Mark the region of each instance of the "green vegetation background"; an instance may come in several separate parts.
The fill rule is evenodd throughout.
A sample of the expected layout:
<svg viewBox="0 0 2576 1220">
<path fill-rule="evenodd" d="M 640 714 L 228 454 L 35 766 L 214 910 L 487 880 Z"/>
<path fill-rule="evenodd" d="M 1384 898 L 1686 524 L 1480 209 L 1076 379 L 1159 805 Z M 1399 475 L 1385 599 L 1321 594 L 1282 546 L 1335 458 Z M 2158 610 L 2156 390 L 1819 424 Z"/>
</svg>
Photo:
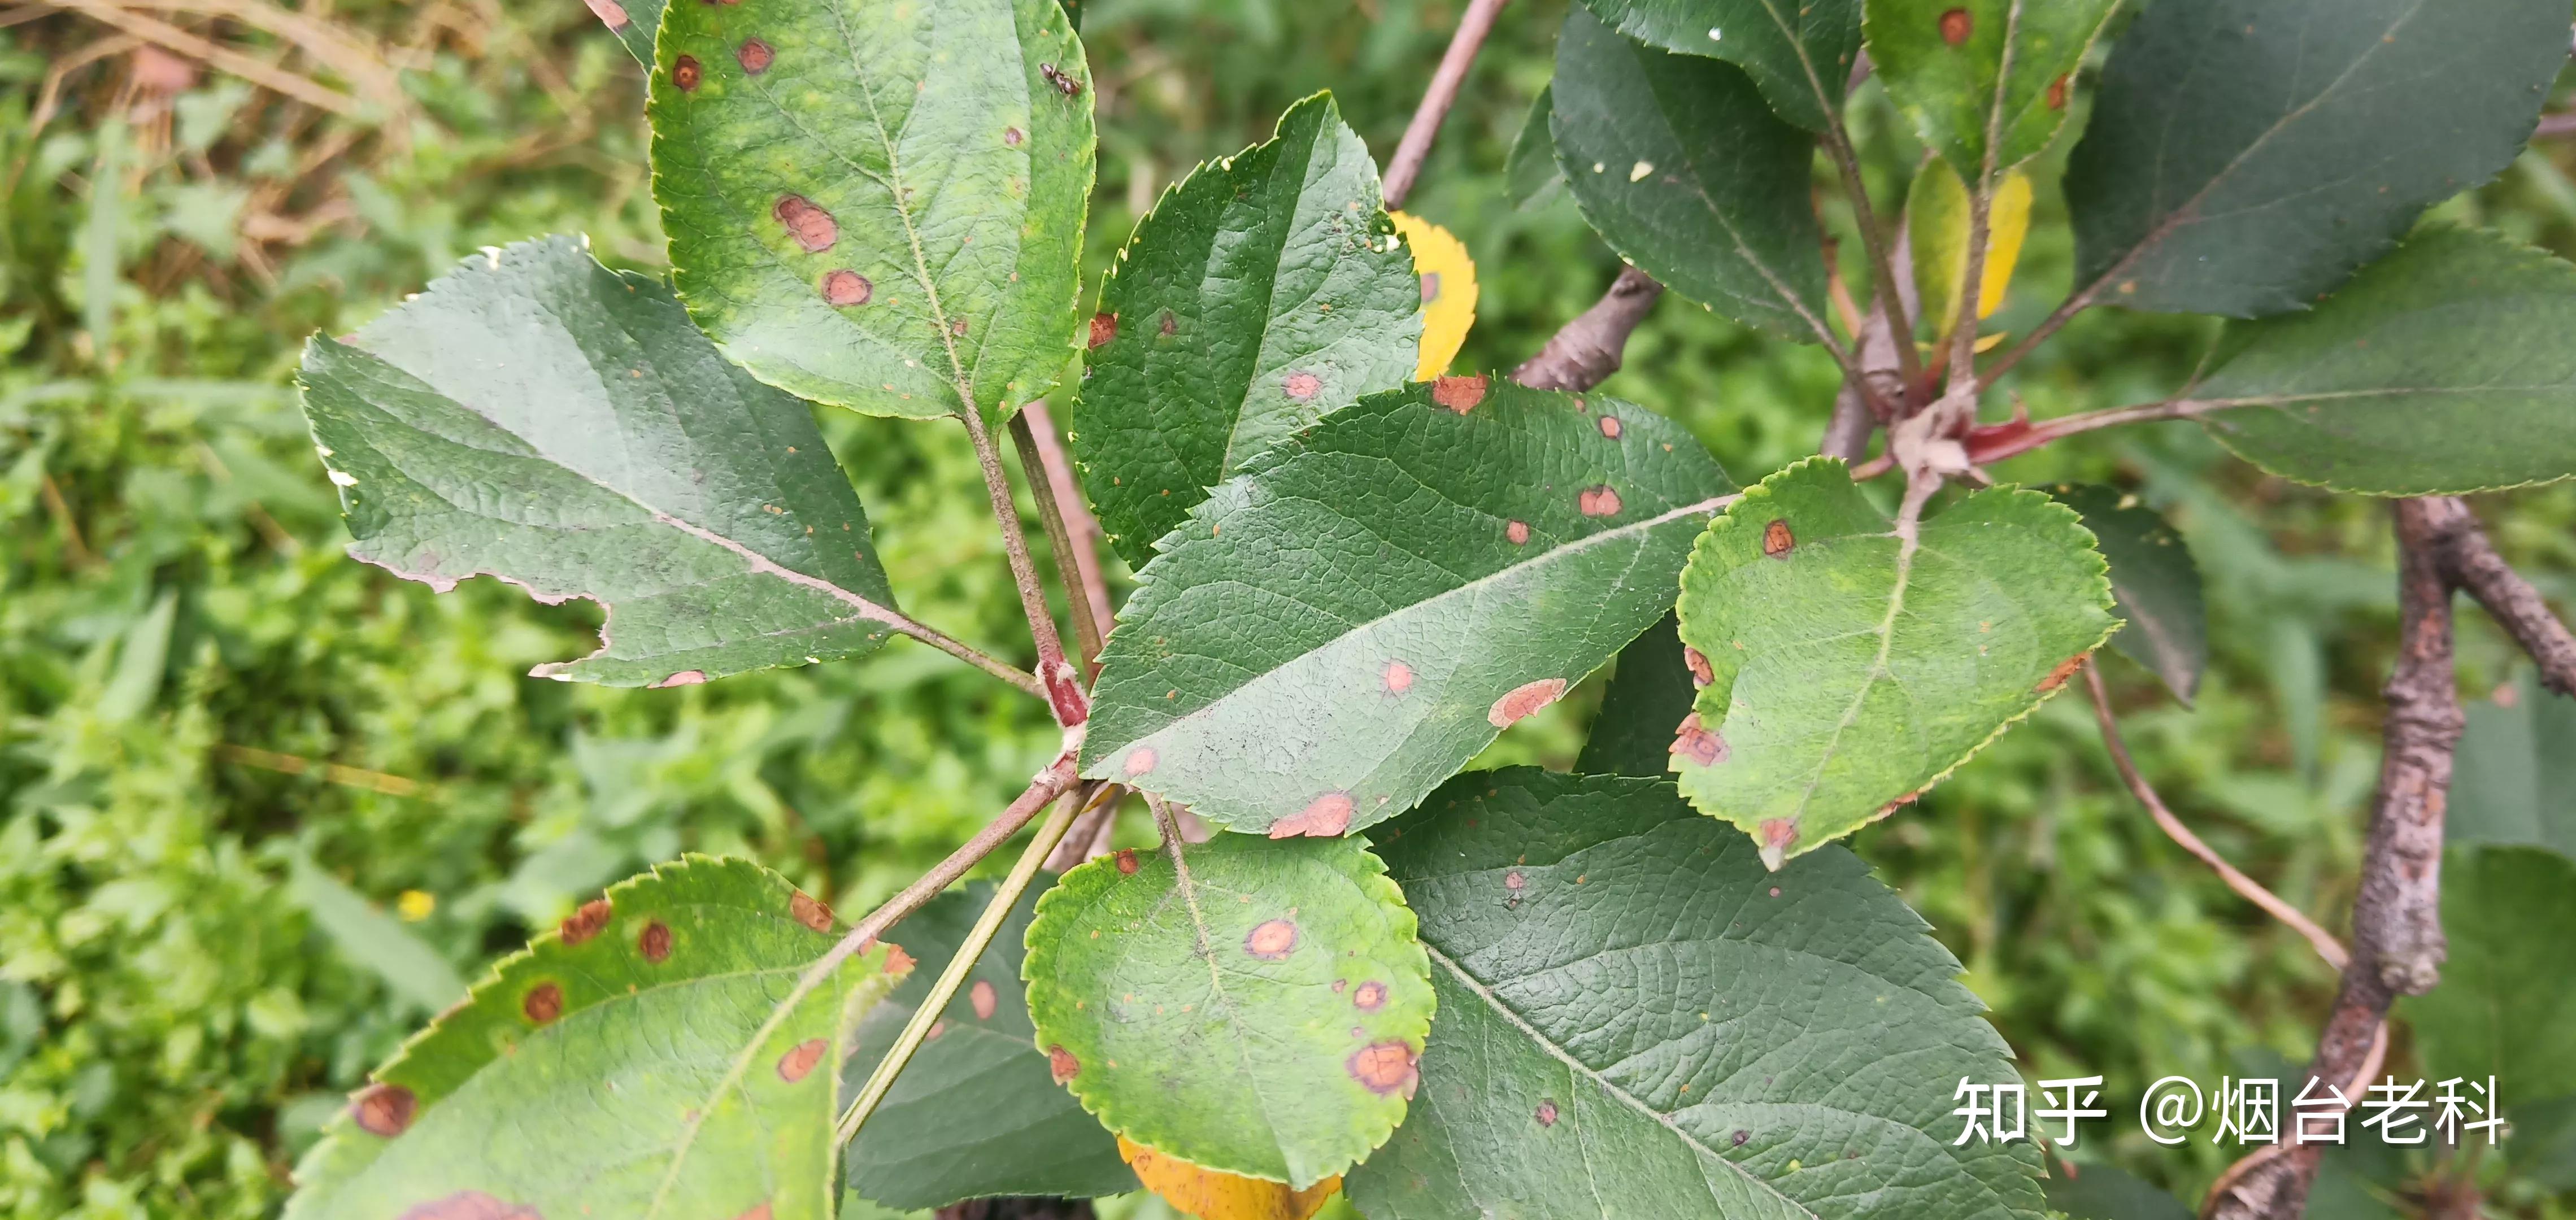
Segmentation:
<svg viewBox="0 0 2576 1220">
<path fill-rule="evenodd" d="M 1044 709 L 937 654 L 902 642 L 866 662 L 770 672 L 677 691 L 615 691 L 525 679 L 529 665 L 589 651 L 595 607 L 544 607 L 490 579 L 443 597 L 355 563 L 288 387 L 303 337 L 352 329 L 482 245 L 577 230 L 612 264 L 660 266 L 634 64 L 577 1 L 183 0 L 159 11 L 268 65 L 356 94 L 391 122 L 353 121 L 145 50 L 111 27 L 30 6 L 0 9 L 0 708 L 0 1213 L 20 1219 L 273 1215 L 318 1124 L 453 984 L 610 881 L 687 849 L 748 855 L 861 910 L 980 824 L 1056 746 Z M 2331 972 L 2163 839 L 2118 786 L 2080 701 L 2060 698 L 1935 792 L 1857 841 L 1958 954 L 2033 1076 L 2107 1073 L 2115 1100 L 2170 1072 L 2212 1082 L 2254 1056 L 2305 1058 Z M 2107 663 L 2149 775 L 2218 848 L 2330 923 L 2346 910 L 2373 773 L 2394 603 L 2384 509 L 2259 477 L 2181 423 L 2024 458 L 2009 477 L 2114 479 L 2176 516 L 2209 578 L 2216 657 L 2197 711 L 2182 710 L 2125 660 Z M 1290 101 L 1327 85 L 1380 155 L 1391 149 L 1458 12 L 1460 0 L 1094 0 L 1086 17 L 1104 141 L 1090 250 L 1095 277 L 1144 207 L 1193 163 L 1260 139 Z M 1506 370 L 1597 295 L 1616 265 L 1565 202 L 1517 212 L 1501 197 L 1504 154 L 1549 66 L 1562 0 L 1529 0 L 1506 11 L 1410 208 L 1461 235 L 1480 264 L 1482 315 L 1460 364 Z M 911 613 L 1008 655 L 1023 632 L 959 430 L 830 414 L 824 424 L 868 504 L 898 591 Z M 1667 300 L 1607 390 L 1681 418 L 1747 480 L 1813 449 L 1836 384 L 1831 363 Z M 2080 319 L 2017 382 L 2037 415 L 2163 396 L 2202 353 L 2204 324 L 2102 313 Z M 2444 212 L 2576 251 L 2576 198 L 2558 145 Z M 2501 545 L 2555 595 L 2576 571 L 2576 487 L 2484 500 Z M 2027 327 L 2063 293 L 2070 249 L 2044 162 L 2039 224 L 2000 327 Z M 2229 1158 L 2205 1143 L 2166 1152 L 2116 1120 L 2104 1152 L 2177 1189 L 2196 1192 Z M 1498 742 L 1488 761 L 1570 762 L 1598 683 Z M 1858 105 L 1885 201 L 1917 154 L 1873 87 Z M 2472 692 L 2504 682 L 2512 656 L 2477 612 L 2464 610 L 2463 671 Z M 396 920 L 434 954 L 368 936 Z"/>
</svg>

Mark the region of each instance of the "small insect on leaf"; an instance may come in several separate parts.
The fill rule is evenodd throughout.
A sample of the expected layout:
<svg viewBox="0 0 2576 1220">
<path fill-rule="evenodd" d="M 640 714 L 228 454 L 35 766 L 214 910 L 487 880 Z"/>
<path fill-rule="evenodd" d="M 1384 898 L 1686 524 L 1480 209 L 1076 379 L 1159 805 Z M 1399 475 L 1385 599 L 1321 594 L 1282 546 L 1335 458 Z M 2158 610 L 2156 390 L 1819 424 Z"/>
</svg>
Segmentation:
<svg viewBox="0 0 2576 1220">
<path fill-rule="evenodd" d="M 1040 72 L 1044 79 L 1067 98 L 1077 97 L 1083 89 L 1083 82 L 1051 63 L 1041 63 Z"/>
</svg>

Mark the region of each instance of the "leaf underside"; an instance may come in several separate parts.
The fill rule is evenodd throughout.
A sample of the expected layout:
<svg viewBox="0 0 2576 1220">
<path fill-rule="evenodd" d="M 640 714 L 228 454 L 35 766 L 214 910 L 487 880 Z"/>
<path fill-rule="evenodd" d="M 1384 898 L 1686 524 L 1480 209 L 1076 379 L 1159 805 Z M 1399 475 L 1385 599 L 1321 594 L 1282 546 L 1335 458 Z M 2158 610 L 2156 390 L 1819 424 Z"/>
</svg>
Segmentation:
<svg viewBox="0 0 2576 1220">
<path fill-rule="evenodd" d="M 1338 834 L 1408 808 L 1519 718 L 1539 710 L 1662 615 L 1690 540 L 1734 484 L 1687 432 L 1656 414 L 1613 399 L 1536 391 L 1484 378 L 1451 378 L 1372 397 L 1271 450 L 1201 504 L 1144 569 L 1106 649 L 1082 757 L 1084 775 L 1116 779 L 1174 799 L 1227 829 L 1274 834 Z"/>
<path fill-rule="evenodd" d="M 1919 543 L 1909 550 L 1892 522 L 1868 502 L 1838 459 L 1812 458 L 1770 476 L 1701 535 L 1682 578 L 1680 638 L 1707 658 L 1713 680 L 1698 696 L 1696 732 L 1677 735 L 1672 758 L 1682 791 L 1699 809 L 1750 832 L 1776 863 L 1848 833 L 1919 795 L 2061 686 L 2116 625 L 2104 561 L 2074 511 L 2037 492 L 2001 487 L 1976 491 L 1919 523 Z"/>
<path fill-rule="evenodd" d="M 2181 535 L 2157 512 L 2139 502 L 2136 496 L 2099 485 L 2063 484 L 2048 489 L 2050 495 L 2078 512 L 2109 566 L 2115 613 L 2125 624 L 2111 639 L 2111 647 L 2154 672 L 2186 707 L 2193 702 L 2208 656 L 2206 613 L 2199 571 Z"/>
<path fill-rule="evenodd" d="M 1961 967 L 1849 851 L 1830 847 L 1773 874 L 1743 838 L 1694 813 L 1664 780 L 1556 775 L 1523 768 L 1462 775 L 1406 817 L 1373 832 L 1391 872 L 1417 907 L 1441 1005 L 1412 1112 L 1391 1141 L 1347 1180 L 1353 1203 L 1375 1220 L 1700 1216 L 1858 1220 L 2035 1220 L 2043 1211 L 2031 1144 L 1955 1144 L 1955 1082 L 2013 1080 L 2010 1052 L 1955 977 Z"/>
<path fill-rule="evenodd" d="M 831 1215 L 836 1066 L 847 1049 L 846 1015 L 886 994 L 903 968 L 884 947 L 855 957 L 791 1005 L 800 974 L 834 943 L 831 913 L 753 863 L 693 856 L 617 885 L 521 953 L 502 960 L 465 1005 L 442 1016 L 379 1071 L 298 1167 L 288 1220 L 507 1220 L 514 1217 L 599 1215 L 678 1220 L 763 1214 L 782 1220 L 820 1220 Z"/>
<path fill-rule="evenodd" d="M 1724 60 L 1746 71 L 1775 113 L 1808 131 L 1825 132 L 1838 117 L 1861 40 L 1862 0 L 1584 0 L 1600 20 L 1627 37 L 1672 52 Z"/>
<path fill-rule="evenodd" d="M 1072 449 L 1106 534 L 1133 568 L 1149 562 L 1154 541 L 1184 521 L 1208 488 L 1237 473 L 1268 445 L 1370 394 L 1404 385 L 1415 368 L 1423 292 L 1410 256 L 1381 207 L 1377 171 L 1362 140 L 1343 123 L 1329 93 L 1300 101 L 1281 118 L 1273 140 L 1199 167 L 1166 194 L 1133 235 L 1103 286 L 1100 311 L 1091 322 L 1085 377 L 1073 409 Z"/>
<path fill-rule="evenodd" d="M 897 615 L 862 509 L 803 401 L 756 381 L 720 357 L 656 279 L 604 269 L 573 239 L 553 236 L 474 256 L 413 300 L 342 341 L 319 335 L 308 343 L 299 383 L 312 434 L 340 492 L 356 557 L 444 591 L 472 575 L 495 574 L 549 603 L 584 596 L 609 608 L 601 651 L 577 661 L 539 666 L 536 674 L 622 685 L 684 684 L 748 670 L 866 653 L 882 643 Z"/>
<path fill-rule="evenodd" d="M 1990 137 L 1996 137 L 1992 169 L 2005 170 L 2043 152 L 2064 122 L 2072 96 L 2074 76 L 2092 42 L 2119 3 L 2114 0 L 1870 0 L 1867 29 L 1872 62 L 1890 96 L 1924 141 L 1970 183 L 1985 175 Z"/>
<path fill-rule="evenodd" d="M 1274 843 L 1220 836 L 1184 849 L 1185 885 L 1164 852 L 1121 852 L 1078 866 L 1040 900 L 1025 967 L 1038 1038 L 1081 1103 L 1117 1134 L 1202 1167 L 1306 1188 L 1344 1170 L 1382 1143 L 1404 1115 L 1434 1003 L 1413 915 L 1375 857 L 1354 837 Z"/>
</svg>

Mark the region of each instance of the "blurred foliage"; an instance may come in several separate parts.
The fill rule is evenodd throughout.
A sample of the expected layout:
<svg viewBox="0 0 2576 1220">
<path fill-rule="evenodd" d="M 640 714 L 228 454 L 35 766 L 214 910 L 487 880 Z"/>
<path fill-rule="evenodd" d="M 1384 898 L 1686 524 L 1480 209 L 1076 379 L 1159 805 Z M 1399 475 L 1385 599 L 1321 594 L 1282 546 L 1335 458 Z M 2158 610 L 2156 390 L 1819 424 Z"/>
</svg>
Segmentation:
<svg viewBox="0 0 2576 1220">
<path fill-rule="evenodd" d="M 17 1218 L 272 1215 L 321 1118 L 424 1017 L 438 964 L 383 947 L 390 925 L 468 976 L 610 880 L 686 849 L 752 855 L 848 909 L 864 908 L 980 824 L 1055 747 L 1043 709 L 926 649 L 669 691 L 615 691 L 526 680 L 529 665 L 589 651 L 596 609 L 540 606 L 492 580 L 440 597 L 353 562 L 288 388 L 302 337 L 351 329 L 481 245 L 580 230 L 615 264 L 659 265 L 635 66 L 577 2 L 179 0 L 154 11 L 248 56 L 307 100 L 210 72 L 83 17 L 23 6 L 0 15 L 0 763 L 0 1213 Z M 2113 1099 L 2173 1072 L 2212 1082 L 2250 1052 L 2303 1059 L 2334 979 L 2298 937 L 2270 924 L 2160 836 L 2115 781 L 2082 705 L 2062 698 L 1859 846 L 1955 948 L 2032 1076 L 2106 1073 Z M 2261 477 L 2173 423 L 2021 458 L 2008 477 L 2116 481 L 2174 515 L 2209 578 L 2215 659 L 2196 711 L 2175 708 L 2143 670 L 2107 663 L 2146 773 L 2218 849 L 2330 924 L 2347 908 L 2377 756 L 2378 687 L 2395 634 L 2386 510 Z M 1328 85 L 1374 148 L 1391 150 L 1462 0 L 1094 0 L 1085 16 L 1104 139 L 1090 253 L 1095 276 L 1157 193 L 1197 161 L 1256 141 L 1294 99 Z M 1561 0 L 1532 0 L 1507 12 L 1407 209 L 1456 231 L 1479 263 L 1483 305 L 1460 364 L 1507 369 L 1598 294 L 1616 266 L 1563 200 L 1520 212 L 1503 195 L 1504 155 L 1549 67 Z M 829 414 L 825 427 L 866 500 L 907 611 L 1027 664 L 1014 597 L 958 430 Z M 1821 352 L 1765 341 L 1674 299 L 1638 334 L 1608 391 L 1684 419 L 1745 480 L 1812 450 L 1837 378 Z M 2209 337 L 2205 323 L 2098 312 L 2080 318 L 2011 381 L 2037 415 L 2157 397 L 2185 378 Z M 2576 245 L 2576 156 L 2552 146 L 2444 212 L 2565 251 Z M 2576 488 L 2485 498 L 2498 543 L 2555 595 L 2576 591 Z M 2054 181 L 2064 148 L 2038 164 L 2034 231 L 1996 329 L 2027 328 L 2063 293 L 2072 261 Z M 2099 1153 L 2190 1195 L 2228 1159 L 2206 1142 L 2164 1151 L 2119 1122 Z M 1516 726 L 1486 760 L 1570 763 L 1594 693 Z M 1874 86 L 1856 104 L 1877 197 L 1893 200 L 1918 154 Z M 2510 648 L 2473 610 L 2463 614 L 2463 683 L 2480 692 L 2508 679 Z M 2530 1196 L 2490 1201 L 2529 1216 L 2576 1214 Z M 354 893 L 394 919 L 333 917 Z"/>
</svg>

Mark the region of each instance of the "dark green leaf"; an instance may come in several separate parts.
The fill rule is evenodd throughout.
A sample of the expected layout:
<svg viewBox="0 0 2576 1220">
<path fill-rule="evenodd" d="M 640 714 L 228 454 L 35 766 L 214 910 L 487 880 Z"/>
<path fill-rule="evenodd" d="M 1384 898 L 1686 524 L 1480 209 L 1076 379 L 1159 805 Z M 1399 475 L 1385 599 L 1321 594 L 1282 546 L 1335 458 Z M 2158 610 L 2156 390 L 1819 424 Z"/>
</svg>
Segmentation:
<svg viewBox="0 0 2576 1220">
<path fill-rule="evenodd" d="M 1659 777 L 1667 774 L 1670 751 L 1677 727 L 1692 710 L 1696 693 L 1674 615 L 1669 613 L 1622 650 L 1575 768 L 1576 773 Z"/>
<path fill-rule="evenodd" d="M 1552 86 L 1543 87 L 1535 99 L 1509 151 L 1505 172 L 1506 192 L 1515 206 L 1524 209 L 1534 208 L 1552 200 L 1564 185 L 1563 175 L 1558 165 L 1551 131 L 1552 109 Z"/>
<path fill-rule="evenodd" d="M 2466 708 L 2466 728 L 2458 744 L 2445 819 L 2445 838 L 2454 844 L 2518 844 L 2546 847 L 2576 860 L 2576 700 L 2547 692 L 2528 671 L 2484 698 L 2471 701 Z"/>
<path fill-rule="evenodd" d="M 2047 1206 L 2067 1214 L 2068 1220 L 2192 1220 L 2193 1210 L 2172 1195 L 2109 1164 L 2083 1164 L 2073 1176 L 2061 1172 L 2046 1183 Z"/>
<path fill-rule="evenodd" d="M 2569 13 L 2559 0 L 2512 0 L 2434 5 L 2417 0 L 2155 0 L 2114 45 L 2085 134 L 2070 158 L 2064 187 L 2077 239 L 2078 285 L 2100 285 L 2097 301 L 2146 310 L 2256 316 L 2302 309 L 2391 246 L 2426 206 L 2484 182 L 2502 170 L 2522 147 L 2568 50 Z"/>
<path fill-rule="evenodd" d="M 666 0 L 586 0 L 588 5 L 640 65 L 649 73 L 653 64 L 654 41 Z"/>
<path fill-rule="evenodd" d="M 2417 1053 L 2434 1077 L 2495 1077 L 2506 1104 L 2576 1093 L 2576 985 L 2576 860 L 2538 847 L 2458 847 L 2444 853 L 2440 917 L 2449 948 L 2439 984 L 2428 994 L 2403 998 L 2399 1009 L 2415 1032 Z"/>
<path fill-rule="evenodd" d="M 2099 485 L 2062 484 L 2047 490 L 2054 498 L 2078 511 L 2108 563 L 2115 613 L 2126 625 L 2111 637 L 2111 647 L 2154 672 L 2183 704 L 2191 705 L 2208 658 L 2206 614 L 2199 571 L 2183 539 L 2157 511 L 2144 505 L 2135 495 Z"/>
<path fill-rule="evenodd" d="M 1026 963 L 1030 1008 L 1057 1075 L 1113 1132 L 1205 1168 L 1305 1187 L 1345 1170 L 1384 1141 L 1404 1115 L 1432 1014 L 1432 991 L 1414 917 L 1380 863 L 1356 837 L 1271 843 L 1234 836 L 1186 846 L 1179 874 L 1165 852 L 1121 852 L 1078 866 L 1040 900 Z"/>
<path fill-rule="evenodd" d="M 731 357 L 765 380 L 812 399 L 875 414 L 920 417 L 957 413 L 966 399 L 998 419 L 1047 391 L 1072 356 L 1080 238 L 1094 171 L 1093 102 L 1082 48 L 1057 0 L 805 0 L 799 3 L 676 3 L 665 11 L 649 103 L 654 181 L 678 288 L 693 316 Z"/>
<path fill-rule="evenodd" d="M 1091 322 L 1085 379 L 1074 409 L 1073 448 L 1110 541 L 1134 568 L 1149 561 L 1155 541 L 1182 522 L 1211 486 L 1237 473 L 1268 445 L 1370 394 L 1406 384 L 1416 365 L 1423 295 L 1412 258 L 1380 206 L 1378 174 L 1363 141 L 1342 122 L 1330 94 L 1317 94 L 1287 111 L 1271 141 L 1197 168 L 1141 222 L 1103 286 L 1101 311 Z"/>
<path fill-rule="evenodd" d="M 2055 691 L 2116 626 L 2104 561 L 2074 511 L 2036 492 L 2006 487 L 1979 490 L 1920 522 L 1911 540 L 1863 496 L 1841 461 L 1814 457 L 1767 478 L 1712 523 L 1693 548 L 1678 604 L 1682 640 L 1705 656 L 1713 679 L 1696 701 L 1697 723 L 1674 740 L 1673 761 L 1682 792 L 1699 808 L 1754 835 L 1774 866 L 1888 814 L 1937 782 Z"/>
<path fill-rule="evenodd" d="M 1809 131 L 1824 132 L 1836 123 L 1861 39 L 1861 0 L 1584 0 L 1597 15 L 1623 35 L 1668 51 L 1725 60 L 1745 70 L 1775 112 Z"/>
<path fill-rule="evenodd" d="M 2066 118 L 2075 74 L 2092 42 L 2119 2 L 2114 0 L 1868 0 L 1868 44 L 1873 63 L 1888 92 L 1924 140 L 1971 184 L 1986 176 L 1990 133 L 1996 138 L 1992 171 L 2000 172 L 2043 152 Z"/>
<path fill-rule="evenodd" d="M 737 1217 L 763 1210 L 776 1220 L 822 1220 L 831 1214 L 837 1066 L 849 1046 L 845 1014 L 886 994 L 904 967 L 883 947 L 853 958 L 805 992 L 799 978 L 836 938 L 831 912 L 750 862 L 691 857 L 620 884 L 509 959 L 377 1073 L 299 1166 L 288 1220 L 526 1216 Z"/>
<path fill-rule="evenodd" d="M 803 402 L 756 381 L 721 358 L 656 279 L 603 269 L 572 239 L 557 236 L 481 254 L 344 341 L 318 336 L 307 345 L 300 385 L 316 444 L 340 491 L 356 557 L 444 591 L 472 575 L 495 574 L 549 603 L 589 597 L 610 610 L 602 650 L 577 661 L 539 666 L 535 674 L 624 686 L 684 684 L 758 668 L 855 655 L 875 649 L 899 620 L 861 508 Z"/>
<path fill-rule="evenodd" d="M 1551 129 L 1559 163 L 1583 215 L 1616 252 L 1672 289 L 1730 318 L 1791 339 L 1811 342 L 1828 332 L 1822 319 L 1824 275 L 1810 184 L 1814 137 L 1775 115 L 1742 69 L 1706 57 L 1673 54 L 1623 38 L 1579 6 L 1569 12 L 1558 46 Z"/>
<path fill-rule="evenodd" d="M 1416 904 L 1441 1006 L 1412 1113 L 1391 1142 L 1348 1180 L 1352 1200 L 1374 1220 L 1692 1216 L 1914 1220 L 2036 1218 L 2043 1208 L 2031 1144 L 1955 1143 L 1957 1081 L 2012 1082 L 2011 1054 L 1924 923 L 1847 851 L 1831 846 L 1772 874 L 1744 838 L 1694 813 L 1664 780 L 1556 775 L 1516 769 L 1462 775 L 1405 818 L 1375 832 L 1390 872 Z"/>
<path fill-rule="evenodd" d="M 1050 1078 L 1048 1058 L 1036 1047 L 1020 978 L 1024 938 L 1041 880 L 1010 916 L 883 1102 L 844 1153 L 846 1180 L 861 1197 L 900 1209 L 939 1208 L 965 1198 L 1001 1195 L 1088 1197 L 1125 1193 L 1139 1188 L 1108 1133 Z M 889 933 L 920 964 L 915 973 L 863 1019 L 845 1070 L 844 1092 L 853 1096 L 893 1043 L 990 900 L 992 885 L 978 882 L 935 898 Z"/>
<path fill-rule="evenodd" d="M 2309 314 L 2230 325 L 2223 364 L 2191 397 L 2217 409 L 2201 419 L 2227 447 L 2275 474 L 2341 490 L 2396 496 L 2479 491 L 2554 481 L 2576 475 L 2576 348 L 2563 340 L 2576 325 L 2576 266 L 2488 232 L 2430 227 L 2366 270 Z"/>
<path fill-rule="evenodd" d="M 1407 808 L 1493 740 L 1502 728 L 1546 705 L 1648 627 L 1666 610 L 1690 539 L 1735 486 L 1686 431 L 1657 415 L 1618 400 L 1535 391 L 1481 377 L 1452 377 L 1369 398 L 1270 450 L 1196 509 L 1142 573 L 1107 647 L 1082 758 L 1086 775 L 1119 779 L 1183 802 L 1217 825 L 1258 834 L 1341 834 Z"/>
</svg>

